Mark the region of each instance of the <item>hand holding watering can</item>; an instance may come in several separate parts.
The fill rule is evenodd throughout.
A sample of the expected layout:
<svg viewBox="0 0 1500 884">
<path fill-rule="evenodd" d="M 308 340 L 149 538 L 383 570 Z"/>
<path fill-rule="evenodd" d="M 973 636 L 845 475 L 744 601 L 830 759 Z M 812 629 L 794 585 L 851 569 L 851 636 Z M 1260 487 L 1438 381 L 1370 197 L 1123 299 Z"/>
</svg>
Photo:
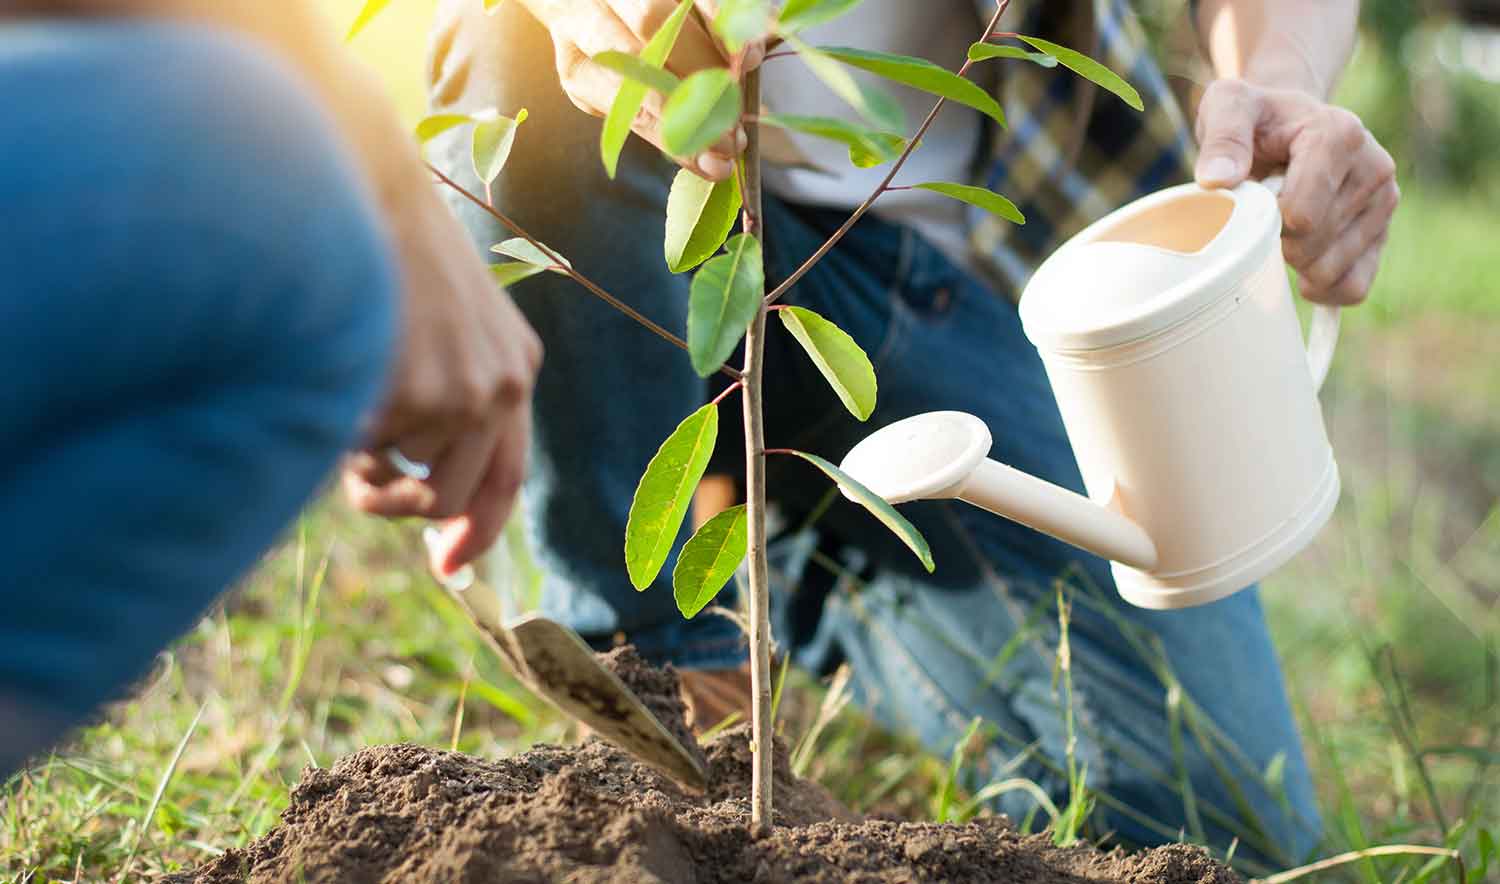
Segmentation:
<svg viewBox="0 0 1500 884">
<path fill-rule="evenodd" d="M 1305 349 L 1280 249 L 1281 217 L 1272 187 L 1249 181 L 1231 190 L 1206 190 L 1192 183 L 1150 195 L 1105 217 L 1070 240 L 1040 267 L 1023 294 L 1019 309 L 1026 334 L 1041 354 L 1089 494 L 1084 497 L 987 458 L 992 438 L 982 420 L 956 411 L 913 416 L 874 433 L 847 454 L 842 469 L 890 502 L 955 497 L 1111 559 L 1119 593 L 1132 604 L 1160 610 L 1207 604 L 1255 583 L 1303 549 L 1326 523 L 1340 494 L 1339 477 L 1316 396 L 1331 362 L 1338 331 L 1338 308 L 1317 306 Z"/>
</svg>

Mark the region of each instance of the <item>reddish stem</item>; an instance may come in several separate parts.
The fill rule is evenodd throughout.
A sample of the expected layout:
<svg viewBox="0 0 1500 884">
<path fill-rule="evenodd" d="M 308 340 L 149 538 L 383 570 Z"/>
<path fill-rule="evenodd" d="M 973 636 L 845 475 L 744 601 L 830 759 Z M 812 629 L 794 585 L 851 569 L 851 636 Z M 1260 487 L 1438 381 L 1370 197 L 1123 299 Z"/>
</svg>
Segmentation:
<svg viewBox="0 0 1500 884">
<path fill-rule="evenodd" d="M 711 405 L 718 406 L 732 394 L 743 389 L 743 382 L 738 381 L 732 384 L 719 394 L 716 398 L 712 400 Z"/>
<path fill-rule="evenodd" d="M 685 351 L 689 350 L 687 343 L 606 291 L 587 277 L 572 267 L 550 248 L 532 236 L 507 216 L 459 184 L 430 163 L 426 163 L 427 168 L 441 182 L 498 220 L 511 231 L 526 240 L 572 279 L 593 294 L 664 340 Z M 729 365 L 721 365 L 718 371 L 737 381 L 743 381 L 743 374 Z"/>
</svg>

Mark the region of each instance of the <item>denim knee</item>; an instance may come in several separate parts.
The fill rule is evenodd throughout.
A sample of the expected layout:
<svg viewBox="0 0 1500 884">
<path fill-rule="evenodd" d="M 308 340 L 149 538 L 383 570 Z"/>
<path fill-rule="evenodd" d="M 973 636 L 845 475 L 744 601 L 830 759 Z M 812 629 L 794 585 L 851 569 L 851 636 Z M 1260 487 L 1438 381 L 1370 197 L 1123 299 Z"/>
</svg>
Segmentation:
<svg viewBox="0 0 1500 884">
<path fill-rule="evenodd" d="M 0 151 L 0 233 L 12 247 L 0 252 L 0 274 L 18 294 L 3 305 L 13 335 L 23 328 L 45 371 L 25 372 L 18 397 L 70 390 L 84 397 L 212 382 L 245 371 L 320 385 L 327 393 L 344 384 L 351 399 L 365 400 L 381 385 L 394 345 L 397 316 L 396 274 L 378 212 L 352 156 L 311 92 L 288 65 L 251 40 L 213 29 L 169 23 L 112 23 L 7 25 L 0 53 L 0 105 L 10 108 L 12 126 Z M 89 360 L 66 359 L 79 340 L 97 345 Z M 120 369 L 111 380 L 99 370 L 101 360 Z M 38 340 L 39 329 L 57 329 L 57 340 Z M 47 295 L 27 299 L 26 286 Z"/>
<path fill-rule="evenodd" d="M 8 379 L 0 405 L 0 552 L 8 572 L 0 589 L 0 705 L 39 722 L 25 740 L 0 735 L 0 773 L 144 672 L 156 650 L 188 628 L 223 588 L 250 567 L 316 489 L 380 396 L 395 345 L 397 276 L 380 218 L 351 156 L 306 85 L 268 51 L 225 32 L 166 23 L 13 24 L 0 31 L 0 105 L 9 109 L 11 127 L 0 147 L 0 280 L 0 375 Z"/>
</svg>

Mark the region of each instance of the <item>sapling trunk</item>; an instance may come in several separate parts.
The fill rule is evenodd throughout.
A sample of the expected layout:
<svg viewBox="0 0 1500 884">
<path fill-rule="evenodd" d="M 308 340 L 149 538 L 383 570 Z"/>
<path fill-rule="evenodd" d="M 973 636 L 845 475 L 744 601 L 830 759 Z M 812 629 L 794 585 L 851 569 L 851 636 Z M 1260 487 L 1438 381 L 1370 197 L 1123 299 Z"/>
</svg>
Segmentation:
<svg viewBox="0 0 1500 884">
<path fill-rule="evenodd" d="M 763 413 L 763 366 L 768 309 L 762 299 L 745 339 L 742 399 L 745 431 L 749 598 L 749 635 L 751 662 L 753 779 L 752 784 L 752 829 L 757 837 L 768 832 L 772 824 L 773 800 L 773 712 L 770 655 L 769 581 L 766 541 L 766 460 Z M 762 240 L 759 128 L 755 120 L 760 104 L 760 74 L 757 69 L 745 75 L 743 95 L 747 147 L 744 157 L 744 230 L 758 240 Z"/>
<path fill-rule="evenodd" d="M 809 61 L 810 69 L 855 109 L 861 123 L 818 117 L 762 115 L 760 72 L 741 73 L 742 48 L 727 70 L 713 67 L 679 81 L 664 64 L 695 5 L 694 0 L 679 0 L 675 11 L 636 56 L 606 50 L 592 61 L 625 77 L 602 127 L 601 157 L 611 177 L 649 89 L 663 94 L 662 135 L 675 156 L 693 156 L 721 140 L 736 121 L 744 127 L 748 144 L 736 171 L 738 182 L 709 183 L 687 171 L 679 173 L 668 198 L 665 247 L 668 267 L 676 274 L 692 270 L 686 340 L 659 326 L 603 289 L 493 206 L 429 165 L 438 179 L 505 225 L 518 237 L 491 248 L 515 260 L 493 267 L 497 278 L 506 287 L 547 271 L 565 274 L 605 302 L 688 354 L 700 376 L 719 372 L 738 383 L 682 421 L 648 465 L 632 502 L 625 535 L 626 568 L 636 589 L 647 590 L 665 566 L 717 440 L 719 406 L 736 387 L 741 391 L 746 455 L 745 506 L 728 509 L 700 527 L 681 549 L 671 578 L 680 611 L 690 619 L 706 607 L 744 563 L 748 571 L 752 712 L 752 834 L 766 835 L 773 822 L 773 698 L 766 525 L 766 450 L 764 436 L 764 359 L 769 310 L 890 190 L 922 188 L 956 199 L 1018 224 L 1025 221 L 1016 205 L 986 188 L 951 182 L 894 183 L 947 101 L 960 102 L 1005 125 L 1001 105 L 964 76 L 975 61 L 1016 57 L 1046 67 L 1065 66 L 1141 109 L 1140 95 L 1118 75 L 1073 50 L 1036 38 L 994 30 L 1011 0 L 1002 0 L 957 74 L 906 56 L 801 44 L 796 33 L 855 7 L 852 3 L 799 3 L 775 13 L 767 0 L 727 5 L 708 25 L 730 47 L 778 35 Z M 769 294 L 765 293 L 759 125 L 762 120 L 773 126 L 843 143 L 856 166 L 892 164 L 880 184 L 834 234 Z M 871 417 L 878 397 L 874 366 L 857 342 L 833 323 L 804 307 L 775 306 L 787 331 L 806 351 L 849 412 L 861 422 Z M 813 465 L 895 534 L 931 573 L 934 568 L 930 547 L 919 531 L 885 501 L 825 459 L 806 452 L 774 449 Z M 857 67 L 939 97 L 912 138 L 893 134 L 904 125 L 889 117 L 895 101 L 848 79 L 838 65 Z M 524 110 L 495 130 L 496 120 L 458 117 L 476 125 L 475 170 L 488 189 L 502 165 Z M 453 115 L 429 118 L 428 136 L 455 125 Z M 723 364 L 739 343 L 743 328 L 744 369 Z M 731 237 L 736 200 L 742 208 L 743 235 Z M 1001 37 L 1026 43 L 1026 47 L 991 43 Z M 738 76 L 738 114 L 733 96 Z"/>
</svg>

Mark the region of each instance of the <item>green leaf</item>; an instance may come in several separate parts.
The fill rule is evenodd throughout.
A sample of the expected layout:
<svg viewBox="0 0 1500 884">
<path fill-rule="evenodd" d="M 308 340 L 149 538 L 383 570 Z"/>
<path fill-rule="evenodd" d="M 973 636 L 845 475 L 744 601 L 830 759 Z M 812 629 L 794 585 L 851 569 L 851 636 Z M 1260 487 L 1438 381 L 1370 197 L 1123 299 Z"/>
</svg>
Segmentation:
<svg viewBox="0 0 1500 884">
<path fill-rule="evenodd" d="M 499 285 L 508 288 L 534 276 L 547 272 L 550 268 L 522 261 L 513 261 L 490 265 L 490 270 Z"/>
<path fill-rule="evenodd" d="M 528 117 L 528 111 L 523 108 L 512 118 L 500 116 L 492 120 L 483 120 L 477 123 L 473 132 L 472 151 L 474 168 L 479 179 L 487 184 L 492 183 L 500 174 L 513 148 L 518 128 Z"/>
<path fill-rule="evenodd" d="M 531 242 L 523 238 L 517 237 L 491 246 L 491 252 L 509 257 L 546 270 L 561 272 L 558 265 L 544 252 Z M 572 265 L 565 257 L 558 255 L 562 263 L 560 267 L 570 269 Z"/>
<path fill-rule="evenodd" d="M 627 568 L 632 584 L 641 592 L 649 587 L 664 566 L 692 501 L 694 492 L 706 469 L 718 435 L 718 413 L 716 405 L 708 404 L 682 422 L 662 445 L 647 467 L 635 492 L 626 527 L 625 553 Z"/>
<path fill-rule="evenodd" d="M 985 188 L 948 182 L 930 182 L 914 185 L 915 188 L 936 192 L 975 206 L 1018 224 L 1025 224 L 1025 216 L 1009 199 Z"/>
<path fill-rule="evenodd" d="M 1468 882 L 1479 884 L 1486 879 L 1492 859 L 1500 859 L 1500 851 L 1497 851 L 1494 835 L 1487 829 L 1479 828 L 1477 837 L 1479 865 L 1468 873 Z"/>
<path fill-rule="evenodd" d="M 821 51 L 839 61 L 885 78 L 965 105 L 985 113 L 1003 126 L 1006 122 L 1003 110 L 991 94 L 976 84 L 940 66 L 921 58 L 842 47 L 820 47 Z"/>
<path fill-rule="evenodd" d="M 628 53 L 611 50 L 599 53 L 591 58 L 594 62 L 619 74 L 623 77 L 668 96 L 676 89 L 680 82 L 676 76 L 658 66 L 647 63 L 637 56 Z"/>
<path fill-rule="evenodd" d="M 687 170 L 680 170 L 674 180 L 667 207 L 665 246 L 666 262 L 673 273 L 681 273 L 693 269 L 719 251 L 732 229 L 743 204 L 736 175 L 719 182 L 710 182 Z"/>
<path fill-rule="evenodd" d="M 781 13 L 778 29 L 783 33 L 794 33 L 839 18 L 859 5 L 864 0 L 788 0 Z"/>
<path fill-rule="evenodd" d="M 439 135 L 459 126 L 475 122 L 473 116 L 458 114 L 435 114 L 427 117 L 420 121 L 415 128 L 415 134 L 419 142 L 424 144 Z"/>
<path fill-rule="evenodd" d="M 713 29 L 723 41 L 730 52 L 739 52 L 746 44 L 764 38 L 772 28 L 774 17 L 770 4 L 765 0 L 721 0 L 718 13 L 713 22 Z"/>
<path fill-rule="evenodd" d="M 859 168 L 867 168 L 893 161 L 906 146 L 906 140 L 898 136 L 875 131 L 838 118 L 776 114 L 761 114 L 760 121 L 765 124 L 843 143 L 848 147 L 851 162 Z"/>
<path fill-rule="evenodd" d="M 377 16 L 389 5 L 390 0 L 366 0 L 356 17 L 345 37 L 346 42 L 351 41 Z"/>
<path fill-rule="evenodd" d="M 845 495 L 861 505 L 891 530 L 919 559 L 930 574 L 935 568 L 930 547 L 921 533 L 888 503 L 873 492 L 821 457 L 800 451 L 794 451 L 790 453 L 811 463 L 826 474 L 838 484 Z"/>
<path fill-rule="evenodd" d="M 675 90 L 663 108 L 661 126 L 664 145 L 673 156 L 692 156 L 710 147 L 734 127 L 742 109 L 740 87 L 727 69 L 711 68 L 692 74 Z"/>
<path fill-rule="evenodd" d="M 608 176 L 613 179 L 616 175 L 620 153 L 630 134 L 632 125 L 646 97 L 646 87 L 627 79 L 622 84 L 607 115 L 601 131 L 601 157 Z M 682 0 L 673 13 L 642 49 L 640 57 L 647 64 L 663 67 L 677 40 L 684 22 L 693 8 L 694 0 Z"/>
<path fill-rule="evenodd" d="M 1055 68 L 1058 64 L 1057 58 L 1045 53 L 1028 51 L 1019 47 L 982 42 L 973 43 L 968 52 L 969 61 L 980 61 L 1000 58 L 1024 60 L 1032 62 L 1046 68 Z"/>
<path fill-rule="evenodd" d="M 899 132 L 905 129 L 905 115 L 901 107 L 890 95 L 860 82 L 832 57 L 791 35 L 786 35 L 785 39 L 788 45 L 792 46 L 809 69 L 832 91 L 872 125 L 884 131 Z"/>
<path fill-rule="evenodd" d="M 877 399 L 877 382 L 873 366 L 865 353 L 849 335 L 819 314 L 801 307 L 786 307 L 776 311 L 783 323 L 805 350 L 848 410 L 861 421 L 867 420 L 873 412 Z"/>
<path fill-rule="evenodd" d="M 674 593 L 679 609 L 686 619 L 692 619 L 708 605 L 727 584 L 748 553 L 748 529 L 747 508 L 741 504 L 721 512 L 705 523 L 683 547 L 673 572 Z"/>
<path fill-rule="evenodd" d="M 760 243 L 751 235 L 741 234 L 727 242 L 726 254 L 708 261 L 692 280 L 688 320 L 688 344 L 692 365 L 700 376 L 708 377 L 731 355 L 756 315 L 765 292 L 763 257 Z"/>
<path fill-rule="evenodd" d="M 1079 52 L 1037 37 L 1019 35 L 1018 38 L 1037 49 L 1054 57 L 1064 66 L 1118 96 L 1137 111 L 1144 111 L 1144 105 L 1139 92 L 1121 77 L 1098 62 Z"/>
</svg>

